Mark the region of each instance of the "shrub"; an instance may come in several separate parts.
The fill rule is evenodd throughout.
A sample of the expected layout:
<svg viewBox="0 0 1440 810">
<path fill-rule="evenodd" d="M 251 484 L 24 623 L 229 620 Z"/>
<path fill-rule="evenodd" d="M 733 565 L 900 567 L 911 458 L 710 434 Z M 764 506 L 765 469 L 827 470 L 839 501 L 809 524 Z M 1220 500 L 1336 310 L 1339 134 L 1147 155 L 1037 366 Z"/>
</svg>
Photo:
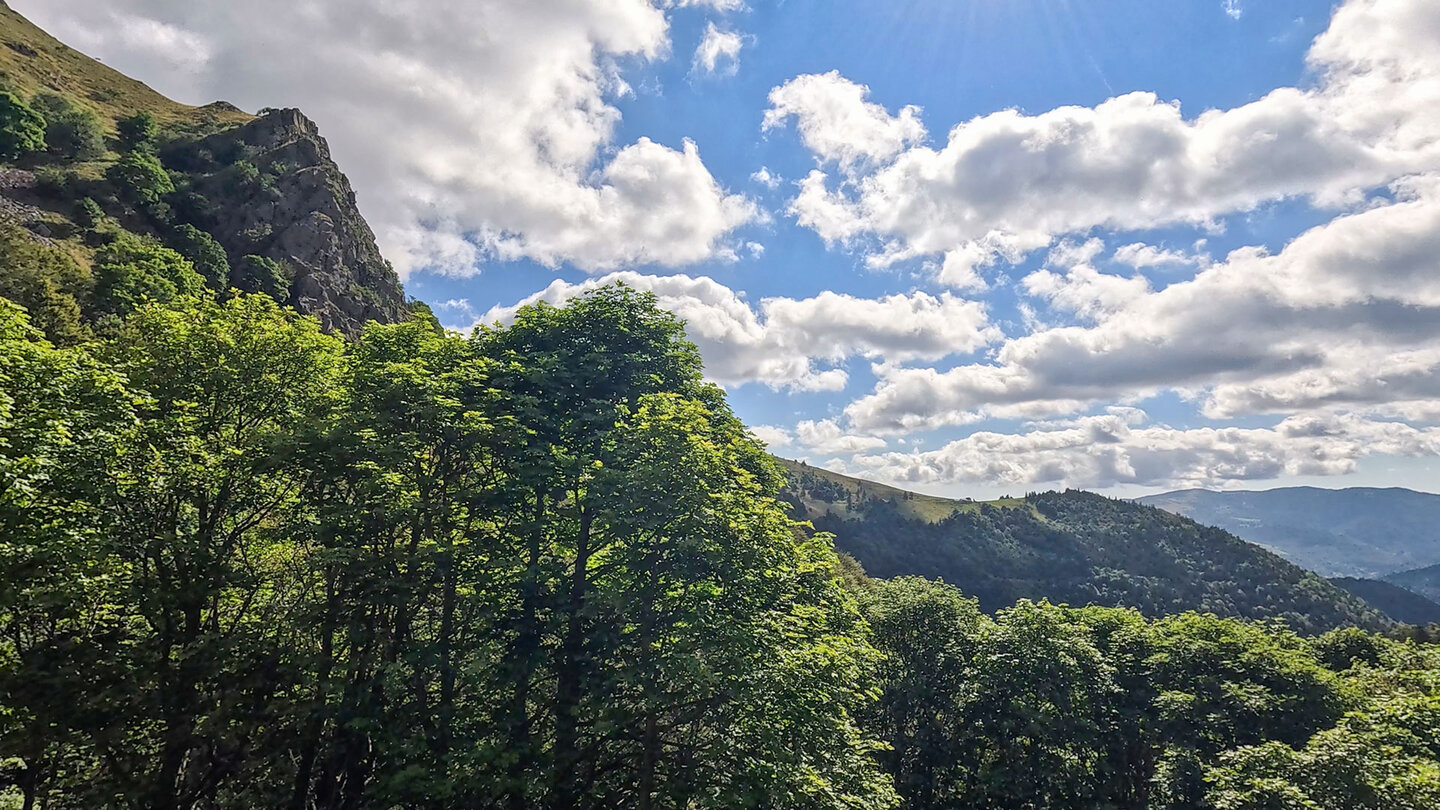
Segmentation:
<svg viewBox="0 0 1440 810">
<path fill-rule="evenodd" d="M 98 118 L 93 114 L 72 104 L 67 98 L 51 93 L 43 93 L 36 96 L 30 103 L 45 119 L 45 146 L 52 155 L 66 159 L 86 161 L 98 159 L 105 154 L 103 129 Z"/>
<path fill-rule="evenodd" d="M 287 301 L 293 274 L 280 264 L 268 258 L 255 255 L 249 255 L 242 258 L 230 274 L 230 286 L 247 293 L 263 293 L 281 302 Z"/>
<path fill-rule="evenodd" d="M 224 289 L 230 274 L 228 258 L 223 248 L 211 235 L 189 224 L 181 224 L 172 231 L 170 246 L 192 263 L 196 271 L 204 278 L 207 285 L 214 289 Z"/>
<path fill-rule="evenodd" d="M 160 203 L 163 197 L 175 190 L 172 180 L 154 155 L 131 151 L 108 169 L 105 175 L 117 188 L 124 198 L 134 203 L 149 207 Z"/>
<path fill-rule="evenodd" d="M 42 116 L 13 93 L 0 91 L 0 160 L 15 160 L 28 153 L 39 151 L 45 148 L 45 120 Z"/>
<path fill-rule="evenodd" d="M 123 152 L 139 152 L 153 149 L 158 133 L 158 126 L 154 117 L 150 112 L 143 111 L 121 119 L 117 123 L 118 139 Z"/>
<path fill-rule="evenodd" d="M 166 303 L 181 295 L 200 295 L 205 289 L 204 281 L 190 262 L 178 252 L 129 233 L 121 233 L 97 256 L 95 302 L 97 311 L 124 316 L 146 301 Z"/>
</svg>

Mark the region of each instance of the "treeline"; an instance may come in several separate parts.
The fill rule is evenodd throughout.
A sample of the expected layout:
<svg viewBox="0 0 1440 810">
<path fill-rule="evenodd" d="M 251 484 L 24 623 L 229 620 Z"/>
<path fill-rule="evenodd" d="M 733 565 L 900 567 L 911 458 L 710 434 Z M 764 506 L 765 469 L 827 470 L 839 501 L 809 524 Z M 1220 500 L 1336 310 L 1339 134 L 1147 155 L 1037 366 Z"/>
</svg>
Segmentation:
<svg viewBox="0 0 1440 810">
<path fill-rule="evenodd" d="M 16 804 L 28 808 L 597 808 L 886 808 L 894 794 L 855 718 L 872 693 L 874 653 L 852 599 L 838 585 L 828 543 L 801 534 L 776 499 L 781 474 L 702 376 L 699 357 L 677 321 L 644 295 L 613 286 L 562 308 L 528 307 L 511 326 L 458 337 L 425 320 L 371 328 L 351 346 L 264 297 L 194 298 L 137 308 L 111 341 L 59 348 L 40 339 L 18 308 L 0 300 L 0 761 Z"/>
<path fill-rule="evenodd" d="M 1242 619 L 1283 619 L 1300 632 L 1319 633 L 1341 626 L 1356 626 L 1379 632 L 1392 626 L 1385 616 L 1337 586 L 1231 534 L 1151 507 L 1074 490 L 1033 494 L 1000 506 L 976 504 L 934 523 L 905 515 L 905 504 L 881 500 L 864 501 L 854 515 L 811 514 L 815 528 L 834 534 L 837 549 L 852 555 L 873 575 L 886 578 L 913 575 L 945 580 L 978 600 L 983 611 L 994 612 L 1023 599 L 1047 599 L 1056 603 L 1139 608 L 1147 617 L 1198 611 Z"/>
<path fill-rule="evenodd" d="M 880 755 L 907 808 L 1028 808 L 1212 810 L 1419 810 L 1440 807 L 1440 648 L 1387 640 L 1352 628 L 1304 639 L 1280 623 L 1250 623 L 1191 613 L 1149 621 L 1133 610 L 1094 607 L 1073 609 L 1025 601 L 989 617 L 954 588 L 914 577 L 870 583 L 861 589 L 861 604 L 882 657 L 880 701 L 863 713 L 864 724 L 888 744 Z"/>
<path fill-rule="evenodd" d="M 782 473 L 703 379 L 697 350 L 651 296 L 614 285 L 565 305 L 523 308 L 512 325 L 458 337 L 427 319 L 370 328 L 349 344 L 263 296 L 190 297 L 137 306 L 109 340 L 59 347 L 44 340 L 18 307 L 0 300 L 0 804 L 23 808 L 380 808 L 842 810 L 960 808 L 1191 810 L 1430 808 L 1440 805 L 1440 650 L 1349 630 L 1302 638 L 1280 622 L 1250 623 L 1191 613 L 1151 620 L 1134 611 L 1021 602 L 989 616 L 953 587 L 918 579 L 874 580 L 785 512 Z"/>
</svg>

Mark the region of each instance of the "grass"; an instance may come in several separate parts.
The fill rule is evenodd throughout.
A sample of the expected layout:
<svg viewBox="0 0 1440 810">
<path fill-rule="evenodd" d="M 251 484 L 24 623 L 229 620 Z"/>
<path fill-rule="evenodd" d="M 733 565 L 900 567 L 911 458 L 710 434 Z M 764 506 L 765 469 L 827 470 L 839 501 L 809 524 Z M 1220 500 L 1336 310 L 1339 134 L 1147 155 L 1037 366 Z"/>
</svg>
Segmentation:
<svg viewBox="0 0 1440 810">
<path fill-rule="evenodd" d="M 144 110 L 153 114 L 162 128 L 173 133 L 197 135 L 215 131 L 251 120 L 252 116 L 229 105 L 217 103 L 203 107 L 191 107 L 169 99 L 142 83 L 130 78 L 63 44 L 33 24 L 0 0 L 0 86 L 28 99 L 41 92 L 54 92 L 95 113 L 113 134 L 114 120 Z"/>
<path fill-rule="evenodd" d="M 1000 508 L 1025 508 L 1033 510 L 1033 506 L 1021 498 L 1005 498 L 987 501 L 960 500 L 914 493 L 898 488 L 833 472 L 787 459 L 776 458 L 778 462 L 793 475 L 807 474 L 829 481 L 842 487 L 857 500 L 891 501 L 904 517 L 931 523 L 939 522 L 959 512 L 976 512 L 984 505 Z M 801 499 L 812 516 L 831 515 L 849 518 L 854 512 L 843 502 L 834 503 L 806 497 Z"/>
</svg>

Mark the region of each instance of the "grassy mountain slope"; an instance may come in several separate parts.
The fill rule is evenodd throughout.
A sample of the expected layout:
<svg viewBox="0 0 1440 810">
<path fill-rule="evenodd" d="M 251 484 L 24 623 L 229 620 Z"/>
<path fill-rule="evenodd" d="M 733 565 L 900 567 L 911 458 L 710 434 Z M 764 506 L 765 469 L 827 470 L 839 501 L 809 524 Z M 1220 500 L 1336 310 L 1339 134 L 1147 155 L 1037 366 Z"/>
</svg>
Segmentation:
<svg viewBox="0 0 1440 810">
<path fill-rule="evenodd" d="M 162 125 L 194 132 L 207 132 L 246 122 L 253 117 L 222 101 L 198 108 L 172 101 L 149 87 L 61 43 L 0 1 L 0 80 L 0 84 L 27 98 L 44 91 L 57 93 L 94 112 L 103 122 L 112 123 L 117 118 L 140 111 L 151 112 Z"/>
<path fill-rule="evenodd" d="M 1440 603 L 1403 587 L 1381 580 L 1342 577 L 1331 579 L 1331 582 L 1363 600 L 1395 621 L 1406 624 L 1423 626 L 1440 623 Z"/>
<path fill-rule="evenodd" d="M 1299 487 L 1255 492 L 1217 492 L 1202 490 L 1187 490 L 1140 498 L 1140 502 L 1179 514 L 1209 525 L 1215 525 L 1274 551 L 1297 564 L 1325 575 L 1370 578 L 1392 572 L 1440 563 L 1440 496 L 1403 489 L 1352 488 L 1335 490 Z"/>
<path fill-rule="evenodd" d="M 1280 618 L 1309 633 L 1347 624 L 1379 630 L 1390 623 L 1380 612 L 1326 580 L 1231 534 L 1158 509 L 1078 491 L 1044 493 L 992 503 L 956 501 L 920 495 L 788 462 L 792 480 L 791 498 L 797 512 L 820 530 L 835 534 L 837 548 L 854 556 L 872 576 L 918 575 L 943 579 L 978 599 L 983 609 L 995 610 L 1023 597 L 1080 605 L 1133 606 L 1152 616 L 1197 609 L 1244 619 Z"/>
<path fill-rule="evenodd" d="M 324 328 L 353 336 L 369 321 L 396 322 L 408 318 L 410 311 L 396 273 L 379 253 L 374 234 L 359 211 L 354 192 L 315 125 L 296 110 L 271 110 L 254 117 L 220 101 L 200 108 L 181 104 L 60 43 L 0 2 L 0 87 L 49 117 L 45 149 L 31 149 L 0 171 L 0 294 L 27 308 L 32 321 L 57 343 L 87 340 L 143 298 L 160 301 L 196 291 L 181 263 L 189 263 L 222 297 L 231 288 L 264 293 L 320 320 Z M 154 119 L 154 135 L 136 144 L 120 137 L 119 120 L 144 112 Z"/>
</svg>

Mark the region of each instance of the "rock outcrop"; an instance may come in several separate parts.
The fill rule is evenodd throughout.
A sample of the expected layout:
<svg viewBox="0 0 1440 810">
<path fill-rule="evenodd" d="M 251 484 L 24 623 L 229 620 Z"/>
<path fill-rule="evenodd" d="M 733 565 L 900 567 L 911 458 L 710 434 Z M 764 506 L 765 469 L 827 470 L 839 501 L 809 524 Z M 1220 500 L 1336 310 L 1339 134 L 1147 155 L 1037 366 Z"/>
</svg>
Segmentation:
<svg viewBox="0 0 1440 810">
<path fill-rule="evenodd" d="M 297 109 L 268 110 L 249 123 L 208 136 L 165 158 L 168 164 L 176 164 L 194 178 L 192 198 L 205 227 L 227 251 L 233 265 L 252 254 L 274 260 L 290 272 L 289 304 L 304 313 L 316 316 L 326 328 L 354 337 L 369 319 L 391 324 L 408 318 L 407 302 L 395 271 L 379 252 L 373 232 L 359 212 L 352 186 L 333 160 L 318 127 Z"/>
</svg>

